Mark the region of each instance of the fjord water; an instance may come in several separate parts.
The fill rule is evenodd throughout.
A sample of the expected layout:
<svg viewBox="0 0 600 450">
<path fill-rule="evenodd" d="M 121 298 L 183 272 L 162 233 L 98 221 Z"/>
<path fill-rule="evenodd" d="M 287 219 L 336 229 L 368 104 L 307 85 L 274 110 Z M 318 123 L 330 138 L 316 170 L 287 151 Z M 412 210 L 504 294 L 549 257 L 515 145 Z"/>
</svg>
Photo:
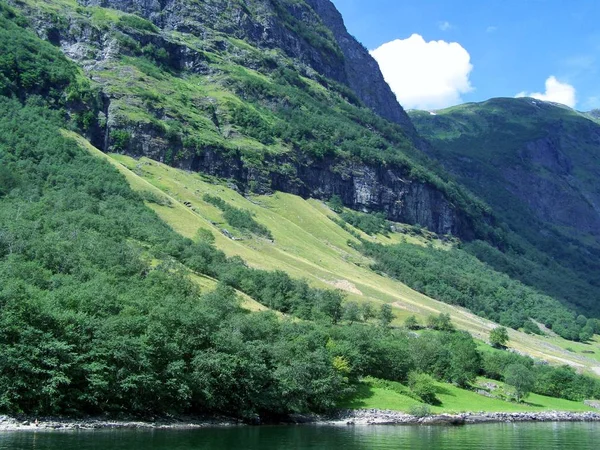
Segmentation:
<svg viewBox="0 0 600 450">
<path fill-rule="evenodd" d="M 117 430 L 85 431 L 0 432 L 0 450 L 23 450 L 35 449 L 54 450 L 129 450 L 140 449 L 161 450 L 186 450 L 209 449 L 223 450 L 238 449 L 299 449 L 347 450 L 360 449 L 429 449 L 452 450 L 485 449 L 494 450 L 565 449 L 578 450 L 600 448 L 600 423 L 504 423 L 465 426 L 461 427 L 428 426 L 282 426 L 211 428 L 185 431 L 157 430 L 153 431 Z"/>
</svg>

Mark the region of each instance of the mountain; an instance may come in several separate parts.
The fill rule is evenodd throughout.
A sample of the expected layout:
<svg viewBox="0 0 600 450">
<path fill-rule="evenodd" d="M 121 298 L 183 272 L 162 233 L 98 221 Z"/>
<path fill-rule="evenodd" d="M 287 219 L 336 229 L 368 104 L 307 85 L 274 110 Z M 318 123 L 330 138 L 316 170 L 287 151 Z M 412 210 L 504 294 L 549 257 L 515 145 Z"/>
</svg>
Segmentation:
<svg viewBox="0 0 600 450">
<path fill-rule="evenodd" d="M 567 235 L 600 237 L 600 125 L 570 108 L 529 98 L 516 99 L 493 99 L 482 103 L 461 105 L 431 114 L 427 112 L 412 112 L 411 116 L 421 134 L 433 141 L 435 149 L 432 154 L 474 191 L 512 221 L 518 220 L 517 214 L 524 223 L 533 221 L 543 234 L 559 228 Z"/>
<path fill-rule="evenodd" d="M 479 103 L 470 103 L 434 112 L 411 111 L 410 115 L 418 131 L 432 144 L 428 151 L 431 157 L 436 159 L 464 185 L 490 205 L 498 216 L 513 230 L 538 250 L 551 258 L 546 264 L 560 264 L 569 270 L 570 286 L 576 285 L 583 278 L 590 288 L 588 295 L 591 299 L 584 308 L 596 308 L 595 303 L 600 251 L 600 125 L 588 116 L 561 105 L 528 98 L 498 98 Z"/>
<path fill-rule="evenodd" d="M 57 0 L 49 2 L 15 2 L 33 22 L 37 35 L 57 45 L 68 57 L 77 62 L 99 89 L 98 119 L 86 116 L 87 136 L 100 149 L 148 157 L 179 167 L 236 180 L 243 191 L 264 192 L 277 190 L 325 199 L 337 194 L 345 204 L 356 209 L 383 211 L 390 219 L 423 225 L 433 231 L 473 237 L 477 221 L 486 220 L 484 211 L 418 151 L 421 142 L 407 116 L 384 81 L 375 61 L 345 29 L 340 15 L 329 1 L 260 0 L 237 2 L 219 0 L 174 2 L 100 1 L 73 2 Z"/>
<path fill-rule="evenodd" d="M 478 199 L 423 150 L 435 155 L 437 145 L 423 141 L 395 101 L 366 50 L 347 34 L 339 15 L 329 2 L 279 0 L 182 2 L 29 0 L 0 5 L 0 413 L 87 415 L 229 414 L 251 422 L 277 420 L 297 412 L 326 412 L 342 405 L 364 405 L 377 389 L 381 408 L 392 396 L 402 410 L 436 401 L 434 393 L 440 385 L 439 412 L 454 409 L 449 397 L 470 398 L 474 409 L 512 407 L 476 394 L 478 375 L 502 381 L 507 366 L 517 364 L 536 379 L 535 392 L 574 401 L 600 397 L 597 335 L 600 331 L 591 257 L 552 256 L 551 251 L 595 250 L 578 235 L 564 245 L 549 238 L 550 251 L 528 234 L 530 229 Z M 513 353 L 487 344 L 498 325 L 509 327 L 507 334 Z M 589 408 L 568 402 L 563 407 Z"/>
</svg>

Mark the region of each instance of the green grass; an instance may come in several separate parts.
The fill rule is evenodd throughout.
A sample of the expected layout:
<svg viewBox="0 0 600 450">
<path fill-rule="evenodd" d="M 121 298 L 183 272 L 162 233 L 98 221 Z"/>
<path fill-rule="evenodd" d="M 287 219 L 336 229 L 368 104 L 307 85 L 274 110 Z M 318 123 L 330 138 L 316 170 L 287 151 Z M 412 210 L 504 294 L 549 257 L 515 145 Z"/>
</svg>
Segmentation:
<svg viewBox="0 0 600 450">
<path fill-rule="evenodd" d="M 445 383 L 436 383 L 437 394 L 440 404 L 431 407 L 432 413 L 489 412 L 529 412 L 554 410 L 559 411 L 589 411 L 594 410 L 581 402 L 577 402 L 534 394 L 530 394 L 523 403 L 516 403 L 488 397 L 469 390 L 461 389 L 451 384 Z M 412 398 L 389 389 L 374 386 L 368 382 L 362 382 L 359 386 L 357 395 L 340 405 L 340 407 L 354 409 L 384 409 L 408 412 L 412 407 L 421 403 Z M 494 381 L 498 386 L 503 384 Z"/>
</svg>

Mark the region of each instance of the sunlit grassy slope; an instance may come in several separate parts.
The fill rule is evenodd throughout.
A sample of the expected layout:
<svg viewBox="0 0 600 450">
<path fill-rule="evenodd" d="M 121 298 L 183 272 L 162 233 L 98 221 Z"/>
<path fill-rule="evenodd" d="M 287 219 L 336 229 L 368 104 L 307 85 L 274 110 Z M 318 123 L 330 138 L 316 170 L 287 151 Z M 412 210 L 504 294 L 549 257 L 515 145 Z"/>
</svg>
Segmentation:
<svg viewBox="0 0 600 450">
<path fill-rule="evenodd" d="M 566 411 L 585 411 L 594 410 L 582 403 L 535 394 L 530 394 L 522 404 L 484 396 L 472 391 L 461 389 L 451 384 L 445 383 L 436 383 L 437 391 L 437 397 L 440 403 L 430 407 L 433 413 L 488 412 L 530 412 L 547 410 Z M 362 408 L 371 408 L 404 411 L 410 411 L 411 407 L 420 404 L 417 400 L 389 389 L 374 386 L 370 383 L 366 382 L 361 384 L 358 395 L 341 406 L 353 409 Z M 502 386 L 501 382 L 493 381 L 497 385 Z"/>
<path fill-rule="evenodd" d="M 171 205 L 163 206 L 153 203 L 147 203 L 164 220 L 185 237 L 195 238 L 199 229 L 211 230 L 216 240 L 215 245 L 230 256 L 241 256 L 250 266 L 272 270 L 283 270 L 295 277 L 304 278 L 317 287 L 337 287 L 346 291 L 348 300 L 359 303 L 370 302 L 376 307 L 383 303 L 392 303 L 396 315 L 395 324 L 401 324 L 406 317 L 413 314 L 423 321 L 428 314 L 449 313 L 457 327 L 470 331 L 476 338 L 486 341 L 490 330 L 497 325 L 465 310 L 433 300 L 396 281 L 377 274 L 369 269 L 371 261 L 348 245 L 348 241 L 356 241 L 353 236 L 330 219 L 336 215 L 323 203 L 313 199 L 306 200 L 296 196 L 278 192 L 272 195 L 246 198 L 224 184 L 202 178 L 199 174 L 179 170 L 146 158 L 137 160 L 123 155 L 107 155 L 96 149 L 79 136 L 71 134 L 82 146 L 111 162 L 127 179 L 135 191 L 148 191 L 168 199 Z M 590 344 L 574 343 L 555 336 L 538 337 L 510 330 L 510 347 L 520 352 L 558 364 L 568 364 L 583 370 L 600 375 L 600 344 L 597 340 Z M 241 235 L 225 223 L 220 210 L 201 199 L 205 193 L 219 197 L 234 206 L 251 211 L 258 222 L 266 226 L 272 233 L 274 240 Z M 372 238 L 380 242 L 394 242 L 403 238 L 418 243 L 420 238 L 392 233 L 389 237 L 379 236 Z M 252 309 L 260 309 L 261 305 L 246 297 L 246 305 Z M 230 239 L 221 232 L 225 228 L 237 238 Z M 204 284 L 215 282 L 204 278 Z M 445 245 L 438 241 L 435 245 Z"/>
</svg>

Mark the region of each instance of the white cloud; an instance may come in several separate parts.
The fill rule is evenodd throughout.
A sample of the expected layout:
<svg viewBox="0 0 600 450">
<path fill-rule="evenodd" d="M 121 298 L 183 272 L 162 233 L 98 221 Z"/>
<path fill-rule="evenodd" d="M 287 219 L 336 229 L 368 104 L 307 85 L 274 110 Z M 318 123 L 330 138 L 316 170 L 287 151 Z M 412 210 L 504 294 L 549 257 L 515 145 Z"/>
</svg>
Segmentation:
<svg viewBox="0 0 600 450">
<path fill-rule="evenodd" d="M 489 33 L 493 33 L 498 30 L 498 27 L 496 26 L 489 26 L 486 28 L 486 32 Z"/>
<path fill-rule="evenodd" d="M 555 76 L 549 76 L 545 82 L 545 92 L 543 93 L 536 92 L 530 93 L 524 91 L 517 94 L 515 97 L 530 97 L 545 101 L 560 103 L 568 106 L 574 108 L 576 104 L 576 90 L 572 85 L 558 81 Z"/>
<path fill-rule="evenodd" d="M 377 60 L 385 79 L 401 104 L 408 109 L 437 109 L 461 103 L 461 95 L 473 90 L 469 80 L 469 75 L 473 67 L 470 62 L 470 55 L 461 45 L 455 42 L 435 41 L 426 42 L 419 34 L 414 34 L 408 38 L 403 40 L 398 39 L 384 44 L 370 53 Z"/>
<path fill-rule="evenodd" d="M 450 22 L 446 21 L 443 21 L 438 23 L 439 29 L 443 31 L 447 31 L 453 28 L 453 27 Z"/>
</svg>

